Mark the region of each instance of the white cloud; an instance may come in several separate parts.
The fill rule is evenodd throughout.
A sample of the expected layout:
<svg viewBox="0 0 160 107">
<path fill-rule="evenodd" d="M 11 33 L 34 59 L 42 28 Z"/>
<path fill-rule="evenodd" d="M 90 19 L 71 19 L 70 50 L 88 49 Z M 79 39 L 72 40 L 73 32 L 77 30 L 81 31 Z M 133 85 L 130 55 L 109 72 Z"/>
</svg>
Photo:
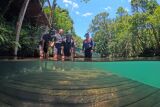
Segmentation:
<svg viewBox="0 0 160 107">
<path fill-rule="evenodd" d="M 76 14 L 79 15 L 81 13 L 78 11 L 76 11 Z"/>
<path fill-rule="evenodd" d="M 112 9 L 110 6 L 109 6 L 104 9 L 108 11 Z"/>
<path fill-rule="evenodd" d="M 63 0 L 63 2 L 67 8 L 70 4 L 72 7 L 72 9 L 77 8 L 79 8 L 79 5 L 75 2 L 74 2 L 71 0 Z"/>
<path fill-rule="evenodd" d="M 122 0 L 120 1 L 122 2 L 126 2 L 126 0 Z M 127 0 L 130 4 L 131 0 Z"/>
<path fill-rule="evenodd" d="M 63 0 L 63 3 L 72 4 L 72 1 L 68 0 Z"/>
<path fill-rule="evenodd" d="M 85 14 L 81 15 L 85 17 L 93 15 L 93 13 L 87 12 L 88 13 L 83 13 Z"/>
<path fill-rule="evenodd" d="M 131 2 L 131 0 L 128 0 L 128 2 Z"/>
<path fill-rule="evenodd" d="M 79 5 L 77 3 L 73 2 L 72 4 L 73 8 L 79 8 Z"/>
<path fill-rule="evenodd" d="M 124 9 L 128 12 L 131 11 L 127 8 Z"/>
<path fill-rule="evenodd" d="M 66 4 L 64 5 L 67 7 L 70 5 Z"/>
</svg>

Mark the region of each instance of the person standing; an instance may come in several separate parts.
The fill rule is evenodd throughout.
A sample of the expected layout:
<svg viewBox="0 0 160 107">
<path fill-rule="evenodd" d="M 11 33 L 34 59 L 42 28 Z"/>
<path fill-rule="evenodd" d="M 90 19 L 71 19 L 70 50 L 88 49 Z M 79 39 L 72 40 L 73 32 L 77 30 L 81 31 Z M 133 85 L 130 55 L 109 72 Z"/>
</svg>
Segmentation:
<svg viewBox="0 0 160 107">
<path fill-rule="evenodd" d="M 43 58 L 48 59 L 49 55 L 48 52 L 49 44 L 52 39 L 51 34 L 49 33 L 45 34 L 44 34 L 42 38 L 42 42 L 43 54 Z"/>
<path fill-rule="evenodd" d="M 89 33 L 86 33 L 85 36 L 86 38 L 83 42 L 82 50 L 83 50 L 85 58 L 92 58 L 92 54 L 94 46 L 94 41 L 93 43 L 92 37 L 91 39 Z"/>
<path fill-rule="evenodd" d="M 72 35 L 73 34 L 70 33 L 66 34 L 63 40 L 63 44 L 62 42 L 63 48 L 63 54 L 64 58 L 68 58 L 72 56 L 73 58 L 74 45 L 74 41 L 72 37 Z"/>
<path fill-rule="evenodd" d="M 54 43 L 54 53 L 53 58 L 54 60 L 58 60 L 62 55 L 63 51 L 62 50 L 62 43 L 63 39 L 62 36 L 64 32 L 63 29 L 59 29 L 58 33 L 57 30 L 54 36 L 53 35 Z"/>
</svg>

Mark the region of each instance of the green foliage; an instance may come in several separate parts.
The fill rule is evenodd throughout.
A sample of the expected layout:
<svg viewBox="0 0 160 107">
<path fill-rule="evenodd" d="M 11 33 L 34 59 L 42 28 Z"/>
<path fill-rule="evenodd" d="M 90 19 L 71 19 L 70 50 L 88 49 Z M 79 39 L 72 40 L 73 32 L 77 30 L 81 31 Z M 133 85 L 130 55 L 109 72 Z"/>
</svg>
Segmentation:
<svg viewBox="0 0 160 107">
<path fill-rule="evenodd" d="M 47 14 L 49 16 L 51 12 L 50 8 L 48 7 L 44 7 L 43 9 L 45 14 Z"/>
<path fill-rule="evenodd" d="M 69 12 L 66 10 L 59 7 L 57 7 L 53 12 L 53 19 L 52 23 L 54 28 L 57 29 L 63 29 L 66 34 L 68 31 L 72 31 L 71 32 L 73 35 L 73 37 L 75 41 L 78 48 L 81 48 L 82 46 L 82 39 L 75 34 L 73 26 L 73 21 L 69 15 Z"/>
<path fill-rule="evenodd" d="M 55 9 L 53 15 L 53 26 L 57 29 L 64 29 L 65 32 L 70 31 L 68 30 L 72 31 L 73 29 L 73 22 L 70 16 L 69 17 L 69 12 L 66 10 L 58 7 L 56 8 Z"/>
<path fill-rule="evenodd" d="M 132 0 L 132 5 L 136 11 L 132 11 L 135 14 L 129 15 L 128 14 L 123 7 L 119 7 L 117 11 L 117 15 L 116 19 L 109 20 L 108 17 L 107 13 L 102 12 L 102 13 L 97 14 L 92 21 L 91 25 L 89 29 L 94 35 L 94 40 L 96 43 L 96 51 L 102 55 L 105 55 L 113 57 L 123 57 L 144 56 L 151 56 L 160 55 L 160 20 L 159 22 L 160 16 L 160 6 L 157 6 L 155 0 L 145 1 L 146 0 L 141 0 L 141 2 L 138 0 Z M 155 8 L 150 8 L 150 7 L 154 7 Z"/>
<path fill-rule="evenodd" d="M 119 7 L 116 13 L 119 17 L 121 17 L 127 15 L 128 13 L 123 7 Z"/>
<path fill-rule="evenodd" d="M 132 11 L 135 12 L 144 12 L 149 11 L 151 14 L 154 10 L 158 5 L 158 4 L 156 0 L 131 0 Z"/>
<path fill-rule="evenodd" d="M 110 37 L 111 32 L 110 31 L 110 20 L 108 18 L 109 14 L 105 12 L 101 12 L 103 13 L 100 13 L 97 15 L 95 17 L 92 21 L 92 25 L 91 23 L 89 31 L 93 33 L 95 36 L 94 35 L 94 40 L 96 43 L 96 51 L 102 54 L 103 56 L 103 54 L 107 54 L 109 52 L 108 48 L 108 44 L 111 38 Z"/>
<path fill-rule="evenodd" d="M 5 56 L 9 55 L 13 55 L 14 50 L 14 46 L 16 45 L 20 46 L 19 47 L 18 55 L 21 56 L 32 56 L 34 55 L 34 51 L 37 49 L 40 36 L 41 32 L 42 33 L 40 28 L 38 27 L 33 27 L 29 25 L 27 25 L 23 26 L 20 36 L 20 42 L 18 43 L 15 42 L 15 27 L 11 24 L 13 23 L 6 23 L 6 21 L 5 20 L 1 18 L 0 21 L 0 49 L 1 47 L 0 55 L 4 55 Z"/>
<path fill-rule="evenodd" d="M 19 56 L 26 56 L 24 57 L 29 56 L 34 56 L 35 52 L 38 52 L 38 47 L 40 38 L 43 30 L 39 27 L 37 26 L 33 27 L 35 26 L 26 25 L 24 26 L 23 27 L 21 31 L 20 38 L 20 42 L 19 42 L 21 47 L 19 49 L 19 53 L 18 51 Z"/>
<path fill-rule="evenodd" d="M 15 40 L 15 22 L 6 22 L 6 20 L 4 18 L 0 17 L 0 49 L 1 47 L 0 55 L 6 55 L 4 56 L 13 55 L 15 45 L 18 45 L 19 49 L 18 52 L 18 56 L 25 56 L 23 57 L 30 56 L 34 56 L 35 52 L 39 51 L 38 50 L 39 41 L 41 36 L 44 32 L 43 32 L 45 28 L 42 28 L 44 27 L 34 25 L 34 26 L 30 24 L 24 23 L 21 30 L 19 43 L 16 43 Z M 54 28 L 59 29 L 61 28 L 64 29 L 65 33 L 69 31 L 70 31 L 73 33 L 76 44 L 77 42 L 77 47 L 81 47 L 82 43 L 82 39 L 75 34 L 73 27 L 73 22 L 69 15 L 69 12 L 66 10 L 59 7 L 57 7 L 53 13 L 53 24 L 52 24 Z M 49 18 L 51 14 L 51 11 L 49 7 L 44 7 L 43 10 L 47 15 L 48 17 Z M 47 0 L 40 0 L 42 4 L 43 7 L 45 2 L 46 3 Z"/>
<path fill-rule="evenodd" d="M 14 32 L 14 28 L 10 25 L 6 23 L 5 22 L 3 18 L 0 18 L 0 44 L 1 50 L 3 50 L 12 49 L 14 44 L 16 43 L 13 41 L 13 37 L 14 33 L 12 32 Z"/>
<path fill-rule="evenodd" d="M 76 44 L 77 49 L 78 48 L 82 48 L 82 46 L 83 40 L 78 36 L 73 36 L 73 37 Z"/>
</svg>

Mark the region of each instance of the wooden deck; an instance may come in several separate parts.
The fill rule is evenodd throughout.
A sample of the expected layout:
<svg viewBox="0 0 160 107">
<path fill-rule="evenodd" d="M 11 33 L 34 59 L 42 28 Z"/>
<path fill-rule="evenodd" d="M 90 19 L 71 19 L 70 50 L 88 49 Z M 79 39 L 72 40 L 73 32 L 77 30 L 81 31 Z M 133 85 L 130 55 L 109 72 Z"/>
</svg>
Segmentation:
<svg viewBox="0 0 160 107">
<path fill-rule="evenodd" d="M 1 107 L 160 107 L 160 89 L 151 87 L 141 83 L 132 80 L 108 73 L 103 72 L 99 72 L 95 70 L 90 71 L 76 72 L 71 71 L 49 72 L 43 72 L 27 73 L 21 74 L 18 76 L 13 76 L 9 78 L 0 80 L 1 87 L 0 88 L 0 103 Z"/>
</svg>

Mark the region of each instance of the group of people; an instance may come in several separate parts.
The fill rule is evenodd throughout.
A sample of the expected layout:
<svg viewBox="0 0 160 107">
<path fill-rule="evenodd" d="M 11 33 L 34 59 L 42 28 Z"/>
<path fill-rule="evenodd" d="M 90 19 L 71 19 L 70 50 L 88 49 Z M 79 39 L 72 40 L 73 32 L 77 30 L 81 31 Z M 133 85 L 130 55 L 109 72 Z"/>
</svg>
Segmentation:
<svg viewBox="0 0 160 107">
<path fill-rule="evenodd" d="M 41 38 L 41 40 L 39 46 L 40 52 L 40 56 L 41 60 L 43 58 L 47 59 L 49 57 L 49 53 L 48 50 L 50 46 L 53 50 L 53 60 L 56 60 L 70 58 L 74 58 L 75 54 L 75 42 L 73 38 L 71 33 L 68 33 L 64 35 L 64 33 L 63 29 L 58 29 L 60 30 L 52 30 L 48 33 L 43 35 Z M 92 37 L 91 39 L 89 33 L 86 33 L 85 36 L 86 38 L 83 42 L 82 50 L 84 53 L 85 58 L 92 58 L 92 54 L 94 46 L 94 41 L 93 43 Z"/>
</svg>

